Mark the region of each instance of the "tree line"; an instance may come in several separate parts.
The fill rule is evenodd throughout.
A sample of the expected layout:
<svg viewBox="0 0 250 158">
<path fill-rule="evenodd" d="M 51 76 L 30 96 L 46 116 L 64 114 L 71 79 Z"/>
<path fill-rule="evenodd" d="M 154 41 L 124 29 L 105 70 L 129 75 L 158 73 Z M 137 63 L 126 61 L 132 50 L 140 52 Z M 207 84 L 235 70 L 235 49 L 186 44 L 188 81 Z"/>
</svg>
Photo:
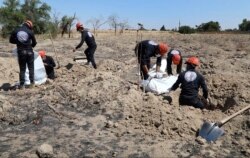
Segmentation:
<svg viewBox="0 0 250 158">
<path fill-rule="evenodd" d="M 221 28 L 220 23 L 216 21 L 208 21 L 210 22 L 199 24 L 201 25 L 196 25 L 196 28 L 192 28 L 192 27 L 186 25 L 184 26 L 180 26 L 178 30 L 180 33 L 187 34 L 199 32 L 218 32 L 222 31 Z M 246 19 L 243 19 L 242 23 L 240 24 L 238 29 L 227 29 L 223 31 L 230 32 L 250 32 L 250 21 Z"/>
<path fill-rule="evenodd" d="M 51 7 L 46 3 L 39 0 L 24 0 L 23 4 L 20 3 L 20 0 L 4 0 L 3 5 L 0 9 L 0 31 L 2 37 L 8 37 L 13 30 L 19 26 L 26 20 L 31 20 L 34 25 L 33 29 L 34 33 L 39 34 L 51 33 L 53 37 L 56 37 L 60 32 L 63 37 L 65 33 L 71 36 L 70 34 L 72 30 L 72 26 L 75 24 L 78 19 L 76 14 L 71 16 L 65 15 L 60 18 L 57 13 L 51 14 Z M 86 21 L 94 28 L 94 33 L 103 25 L 107 23 L 115 30 L 115 34 L 117 34 L 119 29 L 121 34 L 125 29 L 130 27 L 128 24 L 128 20 L 120 19 L 118 15 L 112 14 L 106 19 L 101 17 L 97 18 L 92 18 Z"/>
<path fill-rule="evenodd" d="M 40 0 L 26 0 L 22 3 L 20 3 L 20 0 L 4 0 L 3 5 L 0 9 L 0 29 L 2 37 L 8 37 L 12 31 L 16 28 L 26 20 L 30 20 L 35 24 L 33 29 L 36 34 L 40 34 L 51 33 L 53 37 L 56 37 L 60 32 L 62 37 L 66 33 L 71 38 L 71 33 L 72 27 L 78 19 L 76 13 L 71 16 L 65 15 L 60 18 L 57 13 L 51 14 L 51 6 L 45 3 Z M 99 28 L 105 24 L 109 24 L 110 27 L 114 29 L 115 34 L 119 33 L 121 34 L 125 30 L 131 28 L 127 19 L 120 19 L 118 15 L 113 14 L 106 19 L 102 17 L 96 18 L 92 18 L 86 21 L 93 27 L 94 35 Z M 194 28 L 187 26 L 181 26 L 177 29 L 173 30 L 182 33 L 209 32 L 214 32 L 221 31 L 221 28 L 219 22 L 210 21 L 210 22 L 200 24 Z M 229 30 L 231 29 L 225 31 L 250 31 L 250 21 L 244 18 L 242 22 L 243 23 L 239 24 L 239 29 Z M 139 27 L 138 30 L 146 30 L 141 23 L 138 23 Z M 158 30 L 165 31 L 167 30 L 164 25 Z M 156 28 L 151 30 L 157 30 Z"/>
</svg>

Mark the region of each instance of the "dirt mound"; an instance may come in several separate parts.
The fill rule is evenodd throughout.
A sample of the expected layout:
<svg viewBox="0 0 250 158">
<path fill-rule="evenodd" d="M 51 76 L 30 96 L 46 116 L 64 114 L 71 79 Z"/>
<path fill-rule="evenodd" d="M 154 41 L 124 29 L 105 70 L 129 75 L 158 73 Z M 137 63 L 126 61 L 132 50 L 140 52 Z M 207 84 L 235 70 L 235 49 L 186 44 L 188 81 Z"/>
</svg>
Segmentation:
<svg viewBox="0 0 250 158">
<path fill-rule="evenodd" d="M 18 67 L 14 58 L 6 57 L 0 57 L 1 74 L 0 113 L 0 157 L 37 157 L 37 150 L 44 144 L 49 144 L 50 150 L 54 157 L 189 157 L 250 157 L 249 147 L 250 115 L 249 111 L 237 117 L 223 126 L 226 134 L 214 143 L 207 143 L 195 137 L 204 120 L 219 121 L 249 104 L 249 68 L 248 64 L 249 58 L 249 49 L 247 45 L 241 43 L 249 42 L 248 37 L 237 35 L 187 35 L 168 34 L 160 36 L 156 34 L 144 35 L 159 41 L 165 41 L 180 48 L 185 56 L 193 55 L 199 55 L 202 63 L 200 70 L 205 77 L 210 91 L 209 93 L 212 103 L 220 108 L 213 111 L 201 110 L 186 106 L 179 106 L 178 101 L 179 89 L 168 96 L 158 95 L 151 93 L 145 93 L 136 86 L 138 77 L 133 49 L 134 45 L 133 39 L 129 36 L 123 36 L 110 38 L 112 44 L 103 38 L 97 39 L 98 46 L 97 55 L 98 70 L 80 63 L 76 63 L 72 61 L 74 54 L 66 53 L 72 50 L 72 40 L 64 40 L 65 49 L 59 53 L 61 67 L 56 70 L 58 78 L 45 84 L 32 89 L 18 90 L 10 90 L 3 88 L 4 84 L 13 85 L 18 79 Z M 47 40 L 40 46 L 45 46 L 49 49 L 54 50 Z M 227 40 L 226 45 L 220 38 Z M 173 100 L 169 105 L 169 98 Z M 60 42 L 55 40 L 55 44 Z M 56 49 L 61 50 L 61 46 Z"/>
</svg>

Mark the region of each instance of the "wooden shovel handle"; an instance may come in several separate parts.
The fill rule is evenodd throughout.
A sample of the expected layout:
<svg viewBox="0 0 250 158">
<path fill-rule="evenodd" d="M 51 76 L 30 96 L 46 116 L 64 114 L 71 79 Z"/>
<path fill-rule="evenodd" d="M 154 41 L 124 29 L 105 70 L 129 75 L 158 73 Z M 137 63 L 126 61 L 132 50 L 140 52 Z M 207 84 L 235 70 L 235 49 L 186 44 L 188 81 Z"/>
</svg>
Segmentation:
<svg viewBox="0 0 250 158">
<path fill-rule="evenodd" d="M 244 111 L 250 108 L 250 105 L 246 107 L 235 113 L 228 117 L 224 119 L 219 122 L 220 126 L 221 126 L 227 122 L 231 119 L 235 117 Z"/>
</svg>

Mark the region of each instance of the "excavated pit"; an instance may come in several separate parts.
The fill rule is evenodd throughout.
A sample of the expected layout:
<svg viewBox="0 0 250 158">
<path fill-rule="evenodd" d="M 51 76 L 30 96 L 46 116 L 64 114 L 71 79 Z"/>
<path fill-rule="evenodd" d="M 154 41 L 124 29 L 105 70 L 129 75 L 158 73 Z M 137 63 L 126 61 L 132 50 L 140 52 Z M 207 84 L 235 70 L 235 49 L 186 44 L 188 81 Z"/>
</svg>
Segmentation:
<svg viewBox="0 0 250 158">
<path fill-rule="evenodd" d="M 152 39 L 156 41 L 167 41 L 170 46 L 178 48 L 183 52 L 185 58 L 190 55 L 196 55 L 200 57 L 202 64 L 199 70 L 205 77 L 209 90 L 209 94 L 211 101 L 217 108 L 213 111 L 196 109 L 188 106 L 179 106 L 178 101 L 180 90 L 175 91 L 170 96 L 173 102 L 169 104 L 168 99 L 152 93 L 144 93 L 133 83 L 137 83 L 136 68 L 136 59 L 133 51 L 135 44 L 134 36 L 130 33 L 119 36 L 110 36 L 109 40 L 105 40 L 107 35 L 99 34 L 97 39 L 98 48 L 96 54 L 98 69 L 93 69 L 73 61 L 75 54 L 71 52 L 71 48 L 78 43 L 80 39 L 58 39 L 54 41 L 61 66 L 56 72 L 58 77 L 56 80 L 32 89 L 14 90 L 13 86 L 18 80 L 18 67 L 16 59 L 7 54 L 14 46 L 6 44 L 0 51 L 5 53 L 0 58 L 0 78 L 1 83 L 0 102 L 0 157 L 37 157 L 36 150 L 43 143 L 49 143 L 54 148 L 54 157 L 166 157 L 166 152 L 168 157 L 250 157 L 249 144 L 250 112 L 248 111 L 230 121 L 224 125 L 225 135 L 213 143 L 200 142 L 196 140 L 196 133 L 205 119 L 214 122 L 222 119 L 241 109 L 249 104 L 249 68 L 250 37 L 242 35 L 195 35 L 184 35 L 165 33 L 156 33 L 145 32 L 143 36 L 146 39 Z M 38 39 L 37 50 L 46 48 L 49 55 L 54 55 L 50 40 Z"/>
</svg>

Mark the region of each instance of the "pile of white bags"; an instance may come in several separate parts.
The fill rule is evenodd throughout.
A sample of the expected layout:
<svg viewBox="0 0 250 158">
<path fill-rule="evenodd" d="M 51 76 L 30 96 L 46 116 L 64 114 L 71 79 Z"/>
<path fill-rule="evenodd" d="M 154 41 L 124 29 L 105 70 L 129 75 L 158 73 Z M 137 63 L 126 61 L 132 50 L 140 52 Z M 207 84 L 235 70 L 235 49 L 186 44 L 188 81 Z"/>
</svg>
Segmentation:
<svg viewBox="0 0 250 158">
<path fill-rule="evenodd" d="M 145 90 L 145 91 L 150 92 L 156 93 L 158 94 L 167 93 L 170 91 L 167 89 L 171 88 L 176 81 L 178 77 L 178 75 L 174 76 L 169 76 L 160 78 L 158 79 L 153 77 L 157 74 L 156 73 L 155 71 L 156 65 L 154 65 L 152 69 L 151 68 L 149 72 L 150 78 L 149 76 L 148 80 L 142 80 L 141 85 Z M 166 69 L 167 63 L 166 59 L 162 59 L 160 71 L 161 71 L 162 76 L 164 76 Z"/>
<path fill-rule="evenodd" d="M 38 53 L 39 52 L 34 51 L 34 80 L 36 85 L 40 85 L 46 82 L 47 78 L 46 72 L 42 59 Z M 29 72 L 28 67 L 26 67 L 25 78 L 25 85 L 29 85 L 30 83 L 29 76 Z M 13 52 L 13 53 L 18 59 L 17 53 L 17 49 L 14 49 Z M 17 83 L 18 86 L 21 83 Z"/>
</svg>

